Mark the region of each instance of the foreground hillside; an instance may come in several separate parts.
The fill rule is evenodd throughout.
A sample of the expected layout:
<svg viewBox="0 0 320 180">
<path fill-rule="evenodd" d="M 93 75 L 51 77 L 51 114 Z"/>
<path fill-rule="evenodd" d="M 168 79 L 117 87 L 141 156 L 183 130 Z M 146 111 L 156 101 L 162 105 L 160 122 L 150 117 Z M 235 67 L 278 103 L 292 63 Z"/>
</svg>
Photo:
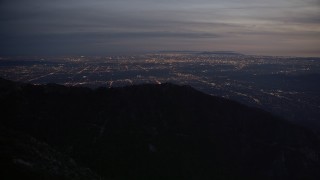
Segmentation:
<svg viewBox="0 0 320 180">
<path fill-rule="evenodd" d="M 155 85 L 142 85 L 120 88 L 109 89 L 103 88 L 95 89 L 66 87 L 53 84 L 37 86 L 33 85 L 16 83 L 1 79 L 0 88 L 1 128 L 6 130 L 0 134 L 0 152 L 1 168 L 11 167 L 10 171 L 2 172 L 8 179 L 17 178 L 14 172 L 23 172 L 42 179 L 92 179 L 97 177 L 107 179 L 266 179 L 320 179 L 320 143 L 319 138 L 307 129 L 297 126 L 263 111 L 247 107 L 238 103 L 220 98 L 207 95 L 197 91 L 190 87 L 169 84 Z M 60 167 L 48 160 L 47 156 L 52 156 L 53 162 L 58 162 Z M 9 153 L 2 149 L 15 149 Z M 45 155 L 39 157 L 39 153 L 31 153 L 35 151 Z M 17 146 L 17 144 L 27 144 L 24 146 Z"/>
</svg>

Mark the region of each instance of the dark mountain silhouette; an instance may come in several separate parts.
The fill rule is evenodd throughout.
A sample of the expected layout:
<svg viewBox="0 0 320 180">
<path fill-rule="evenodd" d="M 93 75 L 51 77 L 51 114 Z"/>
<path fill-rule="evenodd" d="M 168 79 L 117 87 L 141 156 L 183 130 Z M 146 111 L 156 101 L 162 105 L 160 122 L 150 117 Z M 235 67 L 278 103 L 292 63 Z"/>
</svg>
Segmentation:
<svg viewBox="0 0 320 180">
<path fill-rule="evenodd" d="M 70 179 L 93 180 L 98 180 L 99 176 L 95 174 L 88 168 L 81 167 L 71 158 L 57 151 L 49 146 L 49 145 L 23 133 L 16 132 L 7 128 L 0 127 L 0 167 L 1 167 L 0 171 L 1 179 L 14 179 L 51 180 L 59 179 L 64 180 Z"/>
<path fill-rule="evenodd" d="M 29 147 L 43 148 L 32 143 L 28 143 L 30 138 L 43 143 L 49 149 L 53 149 L 60 164 L 64 164 L 68 158 L 75 159 L 73 165 L 65 165 L 68 169 L 60 172 L 75 172 L 76 176 L 64 176 L 68 178 L 78 179 L 91 176 L 95 178 L 94 172 L 105 179 L 239 179 L 320 179 L 320 162 L 319 158 L 320 146 L 319 138 L 309 130 L 286 121 L 261 110 L 247 107 L 236 102 L 204 94 L 188 86 L 179 86 L 171 84 L 153 85 L 141 85 L 119 88 L 99 88 L 94 90 L 87 88 L 66 87 L 54 84 L 42 85 L 34 85 L 18 83 L 0 79 L 0 90 L 1 128 L 24 134 L 29 138 L 17 138 L 9 133 L 0 136 L 1 150 L 13 146 L 21 141 Z M 0 151 L 1 165 L 5 166 L 13 161 L 17 155 L 22 163 L 37 157 L 27 149 L 19 148 L 15 153 L 7 155 L 4 151 Z M 47 169 L 40 169 L 45 173 L 50 172 L 50 166 L 44 165 Z M 12 168 L 12 172 L 4 174 L 9 178 L 17 168 Z M 80 174 L 82 167 L 87 167 L 91 169 Z M 48 164 L 49 162 L 39 160 L 39 163 Z"/>
</svg>

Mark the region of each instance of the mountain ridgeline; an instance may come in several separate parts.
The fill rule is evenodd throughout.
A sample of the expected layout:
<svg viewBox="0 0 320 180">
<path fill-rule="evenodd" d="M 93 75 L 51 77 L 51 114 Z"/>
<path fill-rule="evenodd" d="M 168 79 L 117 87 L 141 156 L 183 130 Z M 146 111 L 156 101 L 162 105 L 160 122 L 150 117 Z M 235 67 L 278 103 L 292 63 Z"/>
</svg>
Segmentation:
<svg viewBox="0 0 320 180">
<path fill-rule="evenodd" d="M 1 175 L 5 179 L 62 179 L 197 179 L 205 180 L 210 179 L 320 179 L 320 144 L 319 137 L 307 129 L 294 124 L 261 110 L 248 107 L 233 101 L 204 94 L 188 86 L 179 86 L 171 84 L 151 85 L 139 85 L 117 88 L 99 88 L 94 90 L 82 87 L 67 87 L 55 84 L 39 85 L 24 84 L 0 79 L 0 102 L 1 114 L 0 153 Z"/>
</svg>

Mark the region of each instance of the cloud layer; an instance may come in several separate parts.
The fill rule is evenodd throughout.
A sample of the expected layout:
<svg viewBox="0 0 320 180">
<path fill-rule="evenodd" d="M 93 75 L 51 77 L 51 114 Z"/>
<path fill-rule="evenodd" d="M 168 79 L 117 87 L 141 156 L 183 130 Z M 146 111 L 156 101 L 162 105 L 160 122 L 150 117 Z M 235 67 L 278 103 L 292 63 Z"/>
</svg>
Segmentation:
<svg viewBox="0 0 320 180">
<path fill-rule="evenodd" d="M 101 55 L 113 53 L 124 53 L 160 50 L 229 50 L 252 54 L 283 55 L 312 56 L 320 56 L 320 0 L 230 0 L 226 2 L 222 0 L 164 0 L 160 1 L 152 0 L 58 0 L 53 1 L 47 0 L 0 0 L 0 55 L 29 55 L 44 54 L 53 55 L 76 54 Z"/>
</svg>

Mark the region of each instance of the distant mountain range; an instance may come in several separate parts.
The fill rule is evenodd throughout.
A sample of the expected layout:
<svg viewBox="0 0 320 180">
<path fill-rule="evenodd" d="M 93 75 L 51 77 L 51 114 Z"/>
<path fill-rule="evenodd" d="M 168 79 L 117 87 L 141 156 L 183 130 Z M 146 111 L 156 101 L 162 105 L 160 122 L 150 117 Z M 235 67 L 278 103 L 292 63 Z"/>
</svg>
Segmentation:
<svg viewBox="0 0 320 180">
<path fill-rule="evenodd" d="M 169 84 L 153 85 L 149 84 L 118 88 L 99 88 L 94 90 L 80 87 L 67 87 L 55 84 L 39 85 L 24 84 L 0 79 L 0 106 L 1 110 L 0 131 L 0 176 L 4 179 L 169 179 L 287 179 L 320 179 L 320 142 L 319 137 L 307 129 L 288 122 L 267 112 L 245 106 L 236 102 L 202 93 L 188 86 L 180 86 Z"/>
<path fill-rule="evenodd" d="M 234 51 L 160 51 L 160 53 L 175 53 L 190 54 L 195 54 L 200 55 L 198 54 L 209 55 L 216 55 L 214 54 L 219 55 L 245 55 Z"/>
</svg>

